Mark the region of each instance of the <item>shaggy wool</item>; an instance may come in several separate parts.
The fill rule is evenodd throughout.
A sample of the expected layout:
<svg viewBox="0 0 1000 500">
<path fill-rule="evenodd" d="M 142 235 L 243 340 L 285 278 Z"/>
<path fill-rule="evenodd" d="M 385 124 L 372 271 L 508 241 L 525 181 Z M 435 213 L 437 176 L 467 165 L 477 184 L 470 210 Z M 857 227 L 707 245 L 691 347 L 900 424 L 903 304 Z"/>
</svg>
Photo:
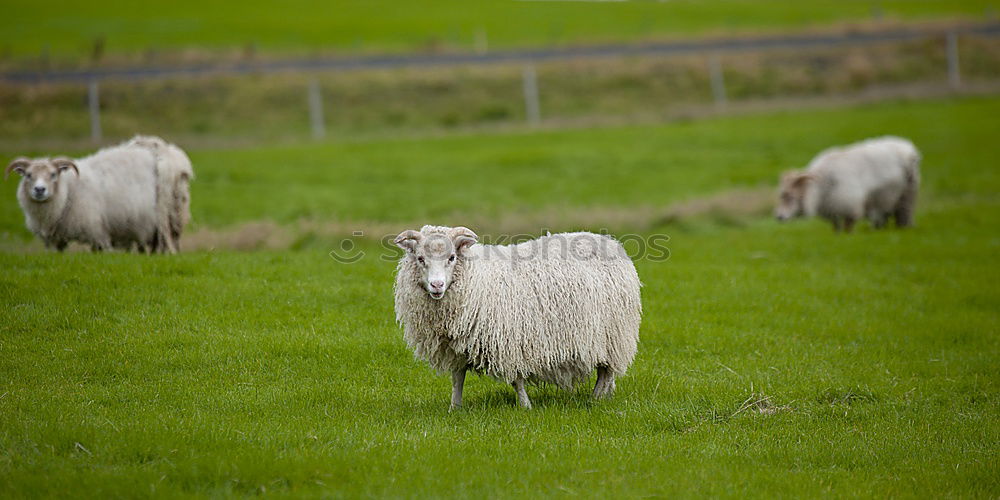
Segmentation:
<svg viewBox="0 0 1000 500">
<path fill-rule="evenodd" d="M 625 374 L 636 353 L 641 317 L 640 282 L 634 266 L 621 244 L 611 237 L 589 233 L 561 233 L 510 246 L 474 244 L 460 255 L 454 269 L 453 281 L 441 301 L 430 298 L 420 282 L 421 268 L 409 253 L 398 264 L 395 291 L 396 320 L 404 327 L 404 339 L 415 355 L 443 373 L 466 367 L 509 383 L 519 378 L 536 383 L 550 383 L 567 389 L 584 380 L 600 365 L 617 375 Z M 425 235 L 446 233 L 449 228 L 426 226 L 421 230 Z"/>
</svg>

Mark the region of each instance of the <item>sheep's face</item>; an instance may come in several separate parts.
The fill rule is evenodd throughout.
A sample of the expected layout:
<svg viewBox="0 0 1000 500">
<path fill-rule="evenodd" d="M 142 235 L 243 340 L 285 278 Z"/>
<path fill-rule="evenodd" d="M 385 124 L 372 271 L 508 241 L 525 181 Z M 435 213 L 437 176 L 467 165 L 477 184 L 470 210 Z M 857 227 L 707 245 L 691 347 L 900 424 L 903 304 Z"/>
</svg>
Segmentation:
<svg viewBox="0 0 1000 500">
<path fill-rule="evenodd" d="M 37 203 L 43 203 L 49 200 L 58 193 L 60 185 L 60 178 L 63 173 L 71 169 L 78 173 L 77 167 L 71 160 L 64 158 L 30 160 L 25 158 L 18 158 L 7 167 L 5 177 L 12 171 L 22 175 L 22 180 L 19 187 L 23 192 L 26 198 Z"/>
<path fill-rule="evenodd" d="M 780 221 L 785 221 L 789 219 L 805 215 L 805 200 L 806 192 L 813 179 L 813 175 L 800 171 L 793 170 L 785 173 L 782 177 L 780 182 L 778 203 L 775 212 L 775 217 Z"/>
<path fill-rule="evenodd" d="M 475 233 L 464 227 L 449 228 L 430 226 L 426 226 L 420 231 L 408 230 L 401 233 L 395 238 L 395 244 L 406 251 L 405 259 L 410 259 L 417 271 L 421 286 L 426 290 L 431 298 L 437 300 L 442 299 L 454 279 L 456 267 L 464 256 L 466 250 L 479 239 Z"/>
</svg>

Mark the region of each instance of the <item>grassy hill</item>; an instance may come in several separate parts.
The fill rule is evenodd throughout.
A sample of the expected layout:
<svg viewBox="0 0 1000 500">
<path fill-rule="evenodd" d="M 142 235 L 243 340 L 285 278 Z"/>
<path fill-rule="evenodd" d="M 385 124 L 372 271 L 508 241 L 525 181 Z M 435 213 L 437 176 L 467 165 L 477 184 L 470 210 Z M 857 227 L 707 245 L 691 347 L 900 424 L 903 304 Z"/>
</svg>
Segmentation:
<svg viewBox="0 0 1000 500">
<path fill-rule="evenodd" d="M 983 18 L 996 10 L 996 0 L 966 0 L 951 2 L 932 2 L 913 0 L 820 0 L 800 3 L 783 0 L 724 0 L 705 2 L 693 0 L 609 2 L 487 1 L 434 0 L 423 2 L 400 2 L 381 0 L 342 0 L 331 2 L 286 1 L 278 3 L 259 1 L 242 2 L 236 7 L 231 2 L 183 0 L 147 3 L 107 1 L 84 3 L 62 0 L 40 3 L 21 0 L 6 0 L 0 20 L 0 48 L 7 57 L 38 56 L 44 49 L 54 58 L 90 59 L 96 40 L 103 39 L 103 51 L 111 54 L 184 49 L 194 51 L 253 48 L 257 50 L 300 53 L 317 50 L 362 51 L 409 51 L 451 47 L 469 50 L 477 45 L 477 37 L 485 36 L 489 48 L 621 41 L 716 32 L 771 30 L 792 27 L 814 27 L 836 23 L 866 21 L 876 18 L 906 20 L 955 17 Z"/>
</svg>

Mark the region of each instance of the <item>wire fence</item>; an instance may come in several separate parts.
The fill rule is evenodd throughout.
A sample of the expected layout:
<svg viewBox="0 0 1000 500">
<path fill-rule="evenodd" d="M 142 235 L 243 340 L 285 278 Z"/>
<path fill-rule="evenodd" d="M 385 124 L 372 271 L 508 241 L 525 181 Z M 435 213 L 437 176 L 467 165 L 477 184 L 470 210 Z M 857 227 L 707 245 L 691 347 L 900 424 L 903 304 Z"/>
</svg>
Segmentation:
<svg viewBox="0 0 1000 500">
<path fill-rule="evenodd" d="M 105 82 L 134 82 L 203 76 L 225 76 L 232 77 L 270 75 L 279 73 L 310 75 L 303 100 L 308 108 L 308 121 L 312 139 L 327 138 L 327 116 L 324 109 L 324 96 L 317 75 L 411 68 L 432 68 L 451 67 L 466 68 L 513 64 L 520 65 L 524 118 L 529 126 L 538 126 L 543 120 L 541 97 L 545 90 L 540 83 L 535 65 L 554 62 L 611 60 L 635 57 L 652 57 L 686 55 L 705 58 L 709 94 L 717 110 L 726 111 L 732 98 L 727 86 L 724 58 L 739 54 L 779 50 L 817 49 L 850 46 L 872 46 L 877 44 L 937 40 L 942 44 L 948 85 L 955 90 L 963 85 L 959 46 L 964 36 L 994 38 L 1000 34 L 1000 24 L 991 23 L 942 29 L 897 29 L 880 31 L 822 35 L 797 35 L 748 38 L 661 42 L 657 43 L 486 52 L 484 48 L 474 53 L 410 55 L 244 62 L 231 64 L 60 71 L 16 71 L 0 73 L 0 80 L 8 85 L 23 86 L 85 84 L 87 91 L 87 107 L 91 141 L 99 142 L 103 140 L 101 88 Z"/>
</svg>

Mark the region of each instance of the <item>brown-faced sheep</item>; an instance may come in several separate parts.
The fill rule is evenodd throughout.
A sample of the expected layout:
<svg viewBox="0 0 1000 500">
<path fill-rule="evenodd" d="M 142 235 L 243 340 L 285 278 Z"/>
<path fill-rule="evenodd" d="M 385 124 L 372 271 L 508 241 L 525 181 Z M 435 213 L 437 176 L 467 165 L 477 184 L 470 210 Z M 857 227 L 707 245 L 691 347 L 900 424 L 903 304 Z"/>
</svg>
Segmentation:
<svg viewBox="0 0 1000 500">
<path fill-rule="evenodd" d="M 857 221 L 863 217 L 868 218 L 874 228 L 883 228 L 891 215 L 898 227 L 912 226 L 915 203 L 920 182 L 920 153 L 910 141 L 897 137 L 887 136 L 867 140 L 847 146 L 827 149 L 814 158 L 805 169 L 786 172 L 781 178 L 779 200 L 775 213 L 776 218 L 781 221 L 796 217 L 818 215 L 832 222 L 835 230 L 850 232 Z"/>
</svg>

